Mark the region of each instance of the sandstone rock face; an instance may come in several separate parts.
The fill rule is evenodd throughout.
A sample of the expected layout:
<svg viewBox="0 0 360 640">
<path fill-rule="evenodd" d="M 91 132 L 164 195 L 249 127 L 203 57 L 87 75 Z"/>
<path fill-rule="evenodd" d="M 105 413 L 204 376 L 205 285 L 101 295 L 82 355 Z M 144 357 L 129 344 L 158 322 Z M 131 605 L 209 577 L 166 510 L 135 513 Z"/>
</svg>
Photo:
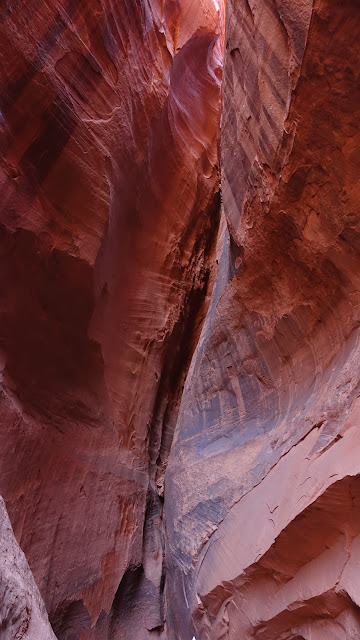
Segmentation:
<svg viewBox="0 0 360 640">
<path fill-rule="evenodd" d="M 3 499 L 0 496 L 0 635 L 3 640 L 56 640 L 50 625 L 45 607 L 24 554 L 16 542 Z"/>
<path fill-rule="evenodd" d="M 354 640 L 360 637 L 360 468 L 359 401 L 360 215 L 359 206 L 360 26 L 357 0 L 226 0 L 226 34 L 223 42 L 224 3 L 219 0 L 55 0 L 51 2 L 4 0 L 0 15 L 0 301 L 1 426 L 0 487 L 16 537 L 30 566 L 15 543 L 4 505 L 0 501 L 0 569 L 2 594 L 0 638 L 53 639 L 41 597 L 58 640 L 323 640 Z M 218 147 L 221 157 L 222 210 L 220 223 Z"/>
<path fill-rule="evenodd" d="M 359 525 L 359 285 L 360 250 L 359 171 L 359 95 L 360 26 L 356 1 L 227 0 L 221 152 L 224 222 L 218 245 L 219 269 L 209 310 L 186 381 L 166 480 L 165 502 L 169 571 L 174 577 L 168 588 L 170 638 L 207 640 L 359 638 L 360 634 L 358 565 Z"/>
<path fill-rule="evenodd" d="M 203 317 L 219 211 L 217 155 L 220 99 L 220 17 L 218 3 L 206 0 L 107 0 L 3 1 L 0 14 L 0 102 L 1 120 L 0 209 L 1 253 L 0 284 L 1 394 L 0 492 L 4 497 L 17 540 L 26 554 L 58 639 L 78 640 L 161 637 L 164 623 L 163 598 L 164 583 L 162 505 L 163 477 L 171 442 L 182 385 Z"/>
</svg>

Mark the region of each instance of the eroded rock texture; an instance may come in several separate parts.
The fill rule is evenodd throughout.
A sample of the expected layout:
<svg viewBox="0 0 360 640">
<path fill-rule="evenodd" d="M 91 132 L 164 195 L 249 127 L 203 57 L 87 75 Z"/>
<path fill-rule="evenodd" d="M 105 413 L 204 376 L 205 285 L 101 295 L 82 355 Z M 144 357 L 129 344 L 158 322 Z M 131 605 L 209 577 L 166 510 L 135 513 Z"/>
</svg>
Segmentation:
<svg viewBox="0 0 360 640">
<path fill-rule="evenodd" d="M 214 0 L 88 0 L 55 0 L 51 2 L 3 0 L 0 13 L 0 105 L 1 115 L 0 214 L 1 248 L 0 267 L 1 413 L 0 492 L 4 497 L 17 540 L 26 554 L 58 640 L 92 640 L 161 637 L 164 621 L 163 591 L 164 585 L 162 508 L 163 476 L 171 442 L 182 385 L 203 317 L 219 209 L 217 151 L 220 101 L 219 8 Z"/>
<path fill-rule="evenodd" d="M 26 559 L 15 538 L 3 499 L 0 496 L 0 635 L 3 640 L 56 640 L 50 626 L 45 607 Z"/>
<path fill-rule="evenodd" d="M 1 419 L 0 484 L 16 537 L 27 558 L 58 640 L 251 640 L 354 640 L 360 637 L 360 471 L 359 390 L 360 223 L 359 198 L 360 22 L 358 0 L 227 0 L 221 140 L 222 218 L 215 248 L 220 204 L 218 162 L 223 3 L 216 0 L 55 0 L 51 2 L 4 0 L 0 14 L 1 203 L 0 278 Z M 35 639 L 53 637 L 31 573 L 13 539 L 4 510 L 5 538 L 13 551 L 1 563 L 5 631 L 25 638 L 35 620 Z"/>
<path fill-rule="evenodd" d="M 170 638 L 196 637 L 201 640 L 355 639 L 360 636 L 359 534 L 359 312 L 360 234 L 359 185 L 360 33 L 359 8 L 357 1 L 227 0 L 222 126 L 222 194 L 227 227 L 219 237 L 220 266 L 208 314 L 187 378 L 166 480 L 165 504 L 168 539 L 168 565 L 175 578 L 168 584 L 169 620 L 173 629 Z"/>
</svg>

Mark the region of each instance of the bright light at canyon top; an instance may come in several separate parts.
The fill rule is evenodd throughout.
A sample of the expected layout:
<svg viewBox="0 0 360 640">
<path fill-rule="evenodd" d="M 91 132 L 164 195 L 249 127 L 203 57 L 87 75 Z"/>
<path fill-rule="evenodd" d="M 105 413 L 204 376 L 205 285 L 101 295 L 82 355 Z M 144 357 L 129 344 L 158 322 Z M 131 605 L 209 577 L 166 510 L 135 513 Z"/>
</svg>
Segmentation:
<svg viewBox="0 0 360 640">
<path fill-rule="evenodd" d="M 225 14 L 225 0 L 210 0 L 214 6 L 217 12 L 221 13 L 220 14 L 221 19 L 223 19 Z"/>
</svg>

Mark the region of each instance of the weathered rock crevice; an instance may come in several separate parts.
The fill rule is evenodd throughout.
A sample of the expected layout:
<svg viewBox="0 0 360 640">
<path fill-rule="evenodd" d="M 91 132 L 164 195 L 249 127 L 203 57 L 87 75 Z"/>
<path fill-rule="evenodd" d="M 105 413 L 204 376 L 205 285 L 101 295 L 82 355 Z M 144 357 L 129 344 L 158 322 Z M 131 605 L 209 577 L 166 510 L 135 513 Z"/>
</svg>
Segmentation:
<svg viewBox="0 0 360 640">
<path fill-rule="evenodd" d="M 16 568 L 14 580 L 1 568 L 0 634 L 7 640 L 47 640 L 53 637 L 45 610 L 58 640 L 251 640 L 354 640 L 360 636 L 359 537 L 359 275 L 360 271 L 359 152 L 360 25 L 357 0 L 227 0 L 226 6 L 217 0 L 99 0 L 41 3 L 4 0 L 0 18 L 0 415 L 0 487 L 12 525 L 1 508 L 0 547 L 5 538 Z"/>
<path fill-rule="evenodd" d="M 356 102 L 358 22 L 355 3 L 305 2 L 300 5 L 278 1 L 263 4 L 228 1 L 222 123 L 222 197 L 228 227 L 212 301 L 186 382 L 174 442 L 166 478 L 169 562 L 176 581 L 170 593 L 174 602 L 173 627 L 186 638 L 191 631 L 199 638 L 321 638 L 341 626 L 341 637 L 357 637 L 356 605 L 346 596 L 331 593 L 337 580 L 327 589 L 326 576 L 332 561 L 325 555 L 308 567 L 303 547 L 298 550 L 303 562 L 291 577 L 278 575 L 274 566 L 261 567 L 270 545 L 274 544 L 274 559 L 281 540 L 286 539 L 289 566 L 296 552 L 285 532 L 290 521 L 278 526 L 283 513 L 296 513 L 292 536 L 306 518 L 308 499 L 320 500 L 320 486 L 330 487 L 339 480 L 339 469 L 328 456 L 337 449 L 345 473 L 357 475 L 348 456 L 343 457 L 344 435 L 357 420 L 359 386 L 357 285 L 353 270 L 359 259 L 354 233 L 344 237 L 344 227 L 358 228 L 358 178 L 352 155 L 360 142 L 353 125 L 359 114 Z M 346 517 L 335 502 L 326 503 L 331 517 L 346 529 Z M 273 616 L 272 607 L 291 588 L 295 597 Z M 306 598 L 317 575 L 319 591 Z M 298 473 L 317 461 L 316 473 Z M 308 547 L 316 536 L 306 530 Z M 304 443 L 310 442 L 310 449 L 302 454 Z"/>
</svg>

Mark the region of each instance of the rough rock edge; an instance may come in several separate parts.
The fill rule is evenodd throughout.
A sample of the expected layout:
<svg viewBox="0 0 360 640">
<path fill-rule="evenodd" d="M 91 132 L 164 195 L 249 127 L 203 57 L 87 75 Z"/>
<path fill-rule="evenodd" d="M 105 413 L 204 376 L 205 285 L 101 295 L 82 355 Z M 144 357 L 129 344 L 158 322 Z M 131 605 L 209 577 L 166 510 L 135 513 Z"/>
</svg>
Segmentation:
<svg viewBox="0 0 360 640">
<path fill-rule="evenodd" d="M 15 538 L 3 498 L 0 495 L 0 635 L 3 640 L 56 640 L 50 625 L 44 604 L 27 561 Z"/>
</svg>

